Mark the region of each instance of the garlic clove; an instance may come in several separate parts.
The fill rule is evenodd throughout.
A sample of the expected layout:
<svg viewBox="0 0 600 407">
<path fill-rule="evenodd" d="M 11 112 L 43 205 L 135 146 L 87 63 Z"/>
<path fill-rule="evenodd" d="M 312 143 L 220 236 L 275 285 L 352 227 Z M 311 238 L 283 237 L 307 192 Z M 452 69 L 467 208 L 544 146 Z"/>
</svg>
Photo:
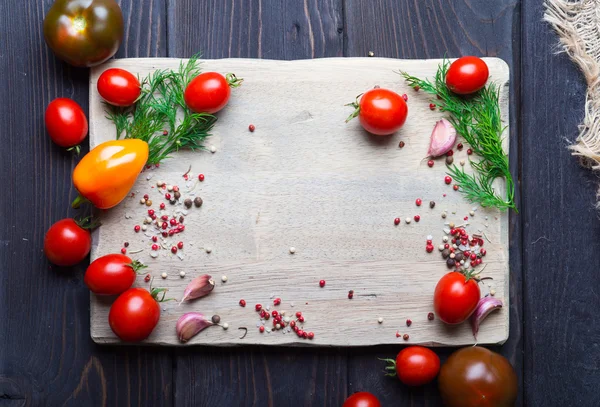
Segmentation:
<svg viewBox="0 0 600 407">
<path fill-rule="evenodd" d="M 435 125 L 430 138 L 430 144 L 428 153 L 428 156 L 435 157 L 441 156 L 451 150 L 456 140 L 456 130 L 449 121 L 445 119 L 441 119 Z"/>
<path fill-rule="evenodd" d="M 480 299 L 471 317 L 471 323 L 473 335 L 476 340 L 477 336 L 481 322 L 492 312 L 497 309 L 501 309 L 503 305 L 501 300 L 491 297 L 485 297 Z"/>
<path fill-rule="evenodd" d="M 194 279 L 189 283 L 184 291 L 184 294 L 180 304 L 185 301 L 200 298 L 209 294 L 213 290 L 215 286 L 215 282 L 212 280 L 210 275 L 203 275 Z"/>
<path fill-rule="evenodd" d="M 214 325 L 214 323 L 206 319 L 203 314 L 196 312 L 190 312 L 181 316 L 177 322 L 176 327 L 176 331 L 178 339 L 182 342 L 186 342 L 203 330 L 210 326 Z"/>
</svg>

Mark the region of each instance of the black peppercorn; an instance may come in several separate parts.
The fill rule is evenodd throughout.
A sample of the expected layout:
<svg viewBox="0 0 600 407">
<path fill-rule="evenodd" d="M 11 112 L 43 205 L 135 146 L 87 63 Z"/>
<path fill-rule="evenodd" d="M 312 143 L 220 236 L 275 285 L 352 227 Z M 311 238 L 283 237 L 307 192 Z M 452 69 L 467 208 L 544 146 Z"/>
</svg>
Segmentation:
<svg viewBox="0 0 600 407">
<path fill-rule="evenodd" d="M 202 206 L 203 202 L 203 201 L 200 197 L 196 197 L 194 200 L 194 205 L 199 208 L 200 207 Z"/>
<path fill-rule="evenodd" d="M 219 315 L 213 315 L 211 319 L 214 324 L 218 324 L 220 321 L 221 320 Z"/>
<path fill-rule="evenodd" d="M 442 256 L 445 260 L 446 259 L 448 258 L 450 254 L 450 250 L 448 249 L 444 249 L 442 252 Z"/>
<path fill-rule="evenodd" d="M 447 156 L 445 161 L 447 165 L 451 165 L 452 164 L 454 159 L 453 160 L 453 156 Z"/>
<path fill-rule="evenodd" d="M 193 203 L 191 199 L 188 198 L 184 200 L 184 204 L 186 208 L 191 208 L 192 204 Z"/>
<path fill-rule="evenodd" d="M 174 192 L 174 198 L 178 200 L 181 196 L 181 193 L 179 191 L 175 191 L 177 192 Z"/>
<path fill-rule="evenodd" d="M 451 269 L 452 268 L 455 266 L 455 260 L 450 258 L 449 257 L 446 261 L 447 267 Z"/>
<path fill-rule="evenodd" d="M 429 205 L 431 209 L 432 207 L 432 210 L 435 206 L 435 201 L 430 201 Z"/>
</svg>

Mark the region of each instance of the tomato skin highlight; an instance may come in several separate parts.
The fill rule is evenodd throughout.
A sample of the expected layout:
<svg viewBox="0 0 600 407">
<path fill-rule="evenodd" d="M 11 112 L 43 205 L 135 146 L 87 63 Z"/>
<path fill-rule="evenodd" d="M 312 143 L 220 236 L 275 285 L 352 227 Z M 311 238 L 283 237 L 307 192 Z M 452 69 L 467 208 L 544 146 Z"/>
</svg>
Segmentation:
<svg viewBox="0 0 600 407">
<path fill-rule="evenodd" d="M 357 392 L 348 397 L 344 403 L 342 407 L 381 407 L 381 404 L 377 398 L 372 394 L 368 392 Z"/>
<path fill-rule="evenodd" d="M 446 84 L 449 89 L 456 94 L 465 95 L 473 93 L 478 91 L 484 87 L 489 77 L 489 69 L 487 65 L 481 58 L 473 56 L 466 56 L 458 59 L 451 63 L 446 76 Z"/>
<path fill-rule="evenodd" d="M 133 74 L 126 70 L 117 68 L 110 68 L 103 72 L 98 79 L 97 88 L 100 95 L 106 102 L 114 106 L 125 107 L 133 105 L 141 94 L 141 86 L 139 80 Z"/>
<path fill-rule="evenodd" d="M 160 316 L 160 307 L 158 303 L 147 290 L 140 288 L 130 288 L 119 296 L 112 305 L 109 312 L 109 324 L 114 333 L 122 340 L 128 342 L 138 342 L 147 338 L 152 332 L 158 323 Z"/>
<path fill-rule="evenodd" d="M 406 103 L 400 95 L 388 89 L 377 88 L 365 92 L 362 96 L 359 103 L 359 120 L 363 128 L 370 133 L 383 136 L 392 134 L 402 127 L 406 120 L 408 112 L 408 108 Z"/>
<path fill-rule="evenodd" d="M 434 294 L 434 310 L 437 316 L 444 322 L 448 324 L 458 324 L 463 322 L 469 318 L 474 311 L 476 307 L 481 295 L 479 286 L 476 280 L 472 278 L 467 279 L 461 272 L 449 272 L 441 278 L 436 286 Z"/>
<path fill-rule="evenodd" d="M 224 76 L 216 72 L 204 72 L 192 79 L 185 90 L 184 97 L 186 104 L 193 112 L 200 113 L 206 113 L 213 114 L 223 109 L 228 102 L 231 92 L 229 84 Z"/>
<path fill-rule="evenodd" d="M 136 139 L 124 139 L 108 141 L 98 145 L 84 156 L 75 168 L 72 177 L 74 186 L 83 197 L 87 199 L 99 209 L 108 209 L 117 205 L 128 195 L 136 180 L 148 160 L 149 148 L 146 142 Z"/>
<path fill-rule="evenodd" d="M 516 374 L 513 368 L 505 357 L 480 346 L 473 346 L 460 349 L 451 354 L 441 369 L 438 381 L 440 391 L 445 407 L 510 407 L 514 406 L 518 395 L 518 382 Z"/>
<path fill-rule="evenodd" d="M 88 121 L 83 110 L 79 104 L 73 100 L 68 98 L 58 98 L 51 101 L 45 112 L 45 124 L 48 133 L 53 142 L 62 147 L 69 148 L 79 145 L 85 138 L 88 132 Z"/>
<path fill-rule="evenodd" d="M 123 293 L 133 285 L 137 275 L 132 266 L 132 259 L 125 255 L 121 254 L 108 254 L 93 261 L 86 270 L 84 281 L 87 287 L 93 292 L 98 295 L 115 295 Z"/>
<path fill-rule="evenodd" d="M 409 386 L 419 386 L 424 385 L 433 381 L 440 371 L 440 359 L 433 351 L 427 348 L 419 346 L 409 346 L 398 353 L 396 360 L 396 369 L 397 375 L 401 382 Z"/>
<path fill-rule="evenodd" d="M 91 247 L 91 235 L 89 231 L 79 226 L 74 219 L 69 218 L 60 220 L 52 225 L 45 235 L 44 244 L 44 252 L 49 261 L 53 264 L 64 267 L 76 265 L 86 258 L 90 251 Z"/>
</svg>

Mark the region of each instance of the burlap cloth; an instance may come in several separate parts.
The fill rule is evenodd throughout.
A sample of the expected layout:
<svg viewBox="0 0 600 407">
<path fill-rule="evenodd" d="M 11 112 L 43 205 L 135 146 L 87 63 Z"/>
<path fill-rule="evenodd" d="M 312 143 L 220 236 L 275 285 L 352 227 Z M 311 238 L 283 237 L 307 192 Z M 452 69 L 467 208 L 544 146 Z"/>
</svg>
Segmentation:
<svg viewBox="0 0 600 407">
<path fill-rule="evenodd" d="M 582 0 L 576 1 L 554 0 L 545 0 L 545 20 L 551 24 L 558 34 L 564 50 L 580 68 L 587 82 L 588 87 L 586 97 L 584 122 L 579 126 L 579 134 L 575 142 L 569 147 L 574 155 L 579 156 L 583 165 L 596 171 L 600 174 L 600 37 L 600 0 Z M 597 194 L 598 201 L 597 205 L 600 209 L 600 188 Z"/>
</svg>

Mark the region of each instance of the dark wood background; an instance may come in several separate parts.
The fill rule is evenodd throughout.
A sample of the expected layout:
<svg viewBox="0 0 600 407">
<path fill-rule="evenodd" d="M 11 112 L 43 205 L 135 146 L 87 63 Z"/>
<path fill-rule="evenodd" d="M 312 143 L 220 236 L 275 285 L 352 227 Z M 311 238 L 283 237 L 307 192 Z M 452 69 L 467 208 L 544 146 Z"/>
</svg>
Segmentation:
<svg viewBox="0 0 600 407">
<path fill-rule="evenodd" d="M 510 359 L 520 376 L 519 406 L 600 406 L 600 330 L 596 311 L 600 303 L 600 221 L 594 208 L 596 179 L 580 167 L 564 146 L 575 137 L 582 114 L 585 86 L 578 72 L 565 55 L 554 56 L 556 37 L 542 20 L 541 0 L 120 0 L 126 23 L 126 38 L 117 57 L 187 57 L 201 50 L 207 58 L 238 57 L 285 59 L 374 55 L 398 58 L 433 58 L 471 54 L 502 57 L 512 68 L 511 165 L 518 183 L 519 215 L 511 215 L 511 328 L 509 341 L 497 350 Z M 75 195 L 69 176 L 78 159 L 53 145 L 44 130 L 43 113 L 47 104 L 56 97 L 72 97 L 86 108 L 88 71 L 69 67 L 56 59 L 43 42 L 42 20 L 52 0 L 4 0 L 0 2 L 0 172 L 4 192 L 0 204 L 0 407 L 27 406 L 338 406 L 354 391 L 365 390 L 375 393 L 385 406 L 432 406 L 441 404 L 435 385 L 409 390 L 393 379 L 382 378 L 382 364 L 376 357 L 393 357 L 400 347 L 307 350 L 262 348 L 217 349 L 209 348 L 174 349 L 141 347 L 96 346 L 89 337 L 89 294 L 82 281 L 85 264 L 65 274 L 52 270 L 42 253 L 44 231 L 56 220 L 75 214 L 68 206 Z M 438 350 L 444 360 L 452 349 Z"/>
</svg>

